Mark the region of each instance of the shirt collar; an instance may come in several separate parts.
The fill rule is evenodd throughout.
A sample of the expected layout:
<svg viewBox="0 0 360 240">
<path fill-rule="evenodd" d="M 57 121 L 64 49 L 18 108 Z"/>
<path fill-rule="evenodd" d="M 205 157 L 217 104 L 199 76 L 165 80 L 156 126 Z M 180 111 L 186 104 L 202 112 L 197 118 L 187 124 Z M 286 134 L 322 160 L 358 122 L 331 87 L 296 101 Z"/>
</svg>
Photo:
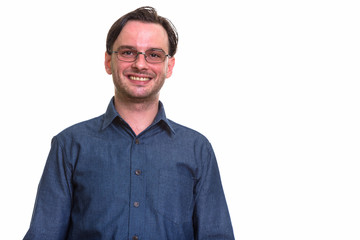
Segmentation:
<svg viewBox="0 0 360 240">
<path fill-rule="evenodd" d="M 104 115 L 102 127 L 102 130 L 106 128 L 112 123 L 114 119 L 118 117 L 122 119 L 118 112 L 116 111 L 114 103 L 114 97 L 113 97 L 110 102 Z M 172 123 L 168 120 L 166 116 L 164 107 L 161 101 L 159 101 L 158 113 L 157 114 L 152 125 L 155 125 L 161 122 L 163 122 L 172 133 L 175 134 L 174 128 L 172 127 Z"/>
</svg>

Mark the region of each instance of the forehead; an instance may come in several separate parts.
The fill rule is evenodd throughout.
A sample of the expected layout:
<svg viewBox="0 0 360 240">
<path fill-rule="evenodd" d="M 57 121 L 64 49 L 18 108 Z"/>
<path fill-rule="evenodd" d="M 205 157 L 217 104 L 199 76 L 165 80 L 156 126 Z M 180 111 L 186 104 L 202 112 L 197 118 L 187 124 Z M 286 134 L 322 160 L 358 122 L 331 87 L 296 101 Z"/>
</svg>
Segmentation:
<svg viewBox="0 0 360 240">
<path fill-rule="evenodd" d="M 168 38 L 166 30 L 159 24 L 153 23 L 149 23 L 138 21 L 130 21 L 125 24 L 122 30 L 114 44 L 114 49 L 124 45 L 129 46 L 135 47 L 139 50 L 146 50 L 150 48 L 160 48 L 168 52 Z"/>
</svg>

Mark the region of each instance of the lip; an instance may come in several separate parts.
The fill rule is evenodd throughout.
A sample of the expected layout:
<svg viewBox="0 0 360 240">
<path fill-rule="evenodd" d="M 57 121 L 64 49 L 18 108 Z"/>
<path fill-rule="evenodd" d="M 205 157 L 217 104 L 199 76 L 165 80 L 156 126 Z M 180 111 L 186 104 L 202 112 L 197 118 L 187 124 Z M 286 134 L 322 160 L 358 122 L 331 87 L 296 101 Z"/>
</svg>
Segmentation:
<svg viewBox="0 0 360 240">
<path fill-rule="evenodd" d="M 141 81 L 144 82 L 142 81 L 146 82 L 144 81 L 149 81 L 152 79 L 148 77 L 143 77 L 133 76 L 131 75 L 127 77 L 129 78 L 129 79 L 133 81 Z"/>
<path fill-rule="evenodd" d="M 151 81 L 154 78 L 151 75 L 147 74 L 142 74 L 130 73 L 126 75 L 129 80 L 130 81 L 137 84 L 145 84 Z"/>
</svg>

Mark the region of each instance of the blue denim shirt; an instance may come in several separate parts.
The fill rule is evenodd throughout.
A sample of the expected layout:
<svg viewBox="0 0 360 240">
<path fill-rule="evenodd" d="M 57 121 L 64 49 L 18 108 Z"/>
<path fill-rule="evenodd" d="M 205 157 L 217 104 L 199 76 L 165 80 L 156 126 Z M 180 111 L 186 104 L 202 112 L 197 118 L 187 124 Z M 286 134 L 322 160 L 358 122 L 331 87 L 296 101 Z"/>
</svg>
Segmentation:
<svg viewBox="0 0 360 240">
<path fill-rule="evenodd" d="M 230 218 L 222 187 L 218 168 L 214 153 L 210 144 L 204 136 L 190 129 L 177 124 L 166 118 L 163 106 L 159 101 L 159 111 L 152 125 L 140 134 L 136 136 L 129 126 L 116 112 L 112 99 L 105 114 L 101 116 L 75 125 L 63 131 L 53 138 L 51 148 L 39 186 L 30 227 L 23 240 L 130 240 L 134 239 L 155 240 L 168 240 L 216 239 L 220 240 L 234 239 Z"/>
</svg>

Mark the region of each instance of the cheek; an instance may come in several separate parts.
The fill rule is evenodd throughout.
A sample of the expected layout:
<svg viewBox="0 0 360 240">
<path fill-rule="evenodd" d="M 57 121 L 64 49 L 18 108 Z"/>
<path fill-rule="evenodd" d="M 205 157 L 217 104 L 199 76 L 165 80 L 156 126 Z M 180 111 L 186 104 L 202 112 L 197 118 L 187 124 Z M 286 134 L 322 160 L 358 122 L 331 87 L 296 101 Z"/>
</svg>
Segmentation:
<svg viewBox="0 0 360 240">
<path fill-rule="evenodd" d="M 167 65 L 163 65 L 165 66 L 159 66 L 156 70 L 156 72 L 160 75 L 167 75 L 168 69 Z"/>
<path fill-rule="evenodd" d="M 117 63 L 113 63 L 112 65 L 112 69 L 113 73 L 117 74 L 118 75 L 122 76 L 124 71 L 127 67 L 123 65 L 125 64 L 121 63 L 115 62 Z"/>
</svg>

